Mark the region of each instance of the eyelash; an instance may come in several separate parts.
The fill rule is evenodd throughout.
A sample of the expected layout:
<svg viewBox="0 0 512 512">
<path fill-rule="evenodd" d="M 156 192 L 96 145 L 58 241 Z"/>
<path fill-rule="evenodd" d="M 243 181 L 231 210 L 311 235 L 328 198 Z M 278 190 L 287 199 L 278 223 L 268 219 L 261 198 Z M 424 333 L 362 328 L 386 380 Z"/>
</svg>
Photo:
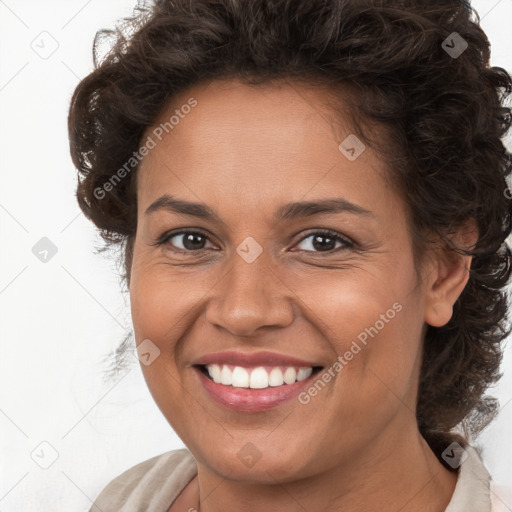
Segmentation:
<svg viewBox="0 0 512 512">
<path fill-rule="evenodd" d="M 352 249 L 354 248 L 354 243 L 349 239 L 333 231 L 326 229 L 319 229 L 310 232 L 299 240 L 296 245 L 313 236 L 314 235 L 322 235 L 334 240 L 343 244 L 343 246 L 327 251 L 321 251 L 299 250 L 299 252 L 313 253 L 322 254 L 322 253 L 331 254 L 338 252 L 341 250 Z M 190 234 L 202 236 L 211 242 L 207 234 L 198 230 L 182 230 L 178 231 L 165 233 L 152 245 L 157 246 L 161 246 L 167 243 L 173 238 L 177 236 Z M 199 252 L 207 249 L 202 248 L 202 249 L 193 250 L 171 249 L 175 252 L 182 253 L 190 253 Z"/>
</svg>

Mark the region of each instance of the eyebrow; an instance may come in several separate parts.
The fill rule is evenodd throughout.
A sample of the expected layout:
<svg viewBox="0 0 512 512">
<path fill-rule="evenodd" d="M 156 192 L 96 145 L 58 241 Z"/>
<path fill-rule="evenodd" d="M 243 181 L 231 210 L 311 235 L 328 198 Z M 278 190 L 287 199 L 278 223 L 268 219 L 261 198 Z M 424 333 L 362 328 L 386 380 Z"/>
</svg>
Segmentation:
<svg viewBox="0 0 512 512">
<path fill-rule="evenodd" d="M 276 219 L 281 220 L 287 220 L 329 213 L 333 214 L 338 213 L 348 213 L 357 215 L 370 216 L 374 217 L 373 212 L 342 198 L 329 198 L 324 200 L 294 202 L 286 204 L 279 208 L 276 213 Z M 225 223 L 216 212 L 204 204 L 178 199 L 168 194 L 164 194 L 153 202 L 145 211 L 145 215 L 150 215 L 158 211 L 168 211 L 174 213 L 188 215 L 216 221 L 225 225 Z"/>
</svg>

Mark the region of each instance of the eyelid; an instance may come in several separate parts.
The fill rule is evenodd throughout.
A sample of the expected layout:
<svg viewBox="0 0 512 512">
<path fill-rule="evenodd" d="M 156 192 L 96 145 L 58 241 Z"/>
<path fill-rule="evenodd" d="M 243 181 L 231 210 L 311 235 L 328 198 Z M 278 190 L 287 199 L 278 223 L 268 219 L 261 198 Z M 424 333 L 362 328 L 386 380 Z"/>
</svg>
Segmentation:
<svg viewBox="0 0 512 512">
<path fill-rule="evenodd" d="M 152 246 L 157 246 L 166 244 L 170 239 L 174 237 L 179 235 L 192 234 L 198 234 L 206 238 L 210 243 L 214 244 L 209 233 L 204 230 L 200 228 L 177 228 L 177 229 L 164 232 L 156 241 L 150 244 Z M 180 249 L 176 248 L 175 250 L 178 252 L 199 252 L 199 250 L 195 251 L 184 251 Z"/>
<path fill-rule="evenodd" d="M 324 228 L 317 228 L 313 229 L 304 235 L 301 239 L 297 241 L 295 245 L 297 245 L 306 239 L 313 235 L 318 234 L 329 236 L 334 239 L 338 241 L 342 242 L 343 246 L 329 251 L 301 251 L 303 252 L 315 254 L 333 254 L 339 251 L 340 249 L 355 248 L 356 244 L 349 238 L 342 234 L 332 230 Z"/>
<path fill-rule="evenodd" d="M 312 228 L 297 241 L 294 245 L 295 246 L 311 236 L 317 234 L 321 234 L 335 239 L 343 244 L 343 246 L 329 251 L 318 251 L 298 250 L 302 252 L 314 254 L 333 254 L 343 249 L 351 248 L 355 248 L 356 244 L 348 237 L 331 229 L 321 228 Z M 187 234 L 198 234 L 206 238 L 210 243 L 214 244 L 209 233 L 201 228 L 179 228 L 164 233 L 154 242 L 149 245 L 156 246 L 163 245 L 175 236 Z M 190 250 L 183 250 L 175 247 L 174 251 L 184 253 L 196 253 L 206 249 Z"/>
</svg>

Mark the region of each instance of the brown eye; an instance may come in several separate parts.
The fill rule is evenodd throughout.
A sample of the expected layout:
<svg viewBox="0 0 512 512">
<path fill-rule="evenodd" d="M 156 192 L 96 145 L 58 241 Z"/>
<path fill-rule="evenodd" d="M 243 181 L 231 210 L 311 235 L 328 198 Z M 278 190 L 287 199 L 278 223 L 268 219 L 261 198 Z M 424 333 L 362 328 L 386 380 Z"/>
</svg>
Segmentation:
<svg viewBox="0 0 512 512">
<path fill-rule="evenodd" d="M 183 231 L 166 235 L 158 242 L 158 245 L 170 245 L 179 250 L 186 252 L 192 252 L 204 249 L 206 244 L 209 240 L 207 236 L 201 232 L 191 231 Z"/>
<path fill-rule="evenodd" d="M 335 233 L 328 231 L 320 231 L 311 233 L 302 239 L 297 246 L 303 245 L 302 249 L 299 246 L 299 250 L 310 252 L 332 252 L 340 247 L 345 248 L 353 247 L 352 243 L 341 236 Z"/>
</svg>

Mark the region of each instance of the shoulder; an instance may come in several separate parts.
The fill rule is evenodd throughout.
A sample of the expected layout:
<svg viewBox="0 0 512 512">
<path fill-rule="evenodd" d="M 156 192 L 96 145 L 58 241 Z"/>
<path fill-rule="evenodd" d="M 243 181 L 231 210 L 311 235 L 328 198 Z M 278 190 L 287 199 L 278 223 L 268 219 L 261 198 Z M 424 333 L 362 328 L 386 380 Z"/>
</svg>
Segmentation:
<svg viewBox="0 0 512 512">
<path fill-rule="evenodd" d="M 166 512 L 171 504 L 181 491 L 194 476 L 197 472 L 197 463 L 188 449 L 173 450 L 146 460 L 128 469 L 112 480 L 99 494 L 90 510 L 102 510 L 102 512 L 116 511 L 117 512 L 140 511 Z"/>
</svg>

